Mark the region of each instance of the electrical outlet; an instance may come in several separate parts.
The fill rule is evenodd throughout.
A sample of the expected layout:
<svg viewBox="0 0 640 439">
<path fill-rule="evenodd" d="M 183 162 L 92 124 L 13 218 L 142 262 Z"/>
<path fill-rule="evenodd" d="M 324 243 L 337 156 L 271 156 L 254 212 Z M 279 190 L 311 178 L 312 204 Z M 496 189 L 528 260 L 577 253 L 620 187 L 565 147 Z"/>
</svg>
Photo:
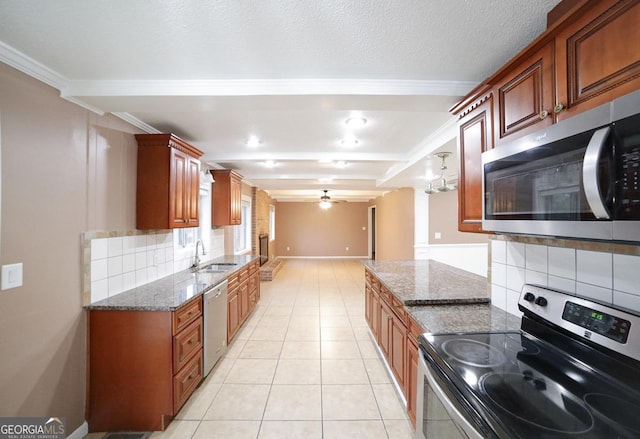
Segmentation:
<svg viewBox="0 0 640 439">
<path fill-rule="evenodd" d="M 434 239 L 439 240 L 443 237 L 442 236 L 441 232 L 435 232 L 434 235 Z"/>
<path fill-rule="evenodd" d="M 286 248 L 287 253 L 288 252 L 290 251 L 290 247 L 288 245 Z"/>
<path fill-rule="evenodd" d="M 1 282 L 1 289 L 5 290 L 22 286 L 23 284 L 23 265 L 24 264 L 20 263 L 4 265 L 3 264 L 1 272 L 2 277 Z"/>
<path fill-rule="evenodd" d="M 349 247 L 348 246 L 345 248 L 347 252 L 348 250 L 349 252 Z"/>
</svg>

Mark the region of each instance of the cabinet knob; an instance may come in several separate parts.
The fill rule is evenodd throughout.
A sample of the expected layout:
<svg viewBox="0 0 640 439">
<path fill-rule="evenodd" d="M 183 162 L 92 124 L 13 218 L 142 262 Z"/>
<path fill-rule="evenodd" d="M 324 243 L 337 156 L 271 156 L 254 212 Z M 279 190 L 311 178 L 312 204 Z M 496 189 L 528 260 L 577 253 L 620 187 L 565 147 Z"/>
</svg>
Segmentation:
<svg viewBox="0 0 640 439">
<path fill-rule="evenodd" d="M 556 113 L 557 114 L 563 111 L 565 108 L 564 104 L 560 103 L 556 104 L 553 110 L 555 114 Z"/>
<path fill-rule="evenodd" d="M 542 110 L 539 115 L 540 119 L 543 120 L 548 117 L 549 113 L 547 110 Z"/>
</svg>

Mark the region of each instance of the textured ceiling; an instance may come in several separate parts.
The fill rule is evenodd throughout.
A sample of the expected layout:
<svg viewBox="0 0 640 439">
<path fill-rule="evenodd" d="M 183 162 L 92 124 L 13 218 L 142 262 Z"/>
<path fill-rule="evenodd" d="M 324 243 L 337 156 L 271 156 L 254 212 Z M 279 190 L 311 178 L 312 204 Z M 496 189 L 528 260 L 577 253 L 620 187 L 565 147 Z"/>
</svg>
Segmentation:
<svg viewBox="0 0 640 439">
<path fill-rule="evenodd" d="M 434 151 L 455 149 L 455 131 L 447 109 L 479 81 L 491 74 L 545 29 L 546 14 L 559 0 L 335 0 L 313 1 L 283 0 L 243 1 L 180 0 L 144 1 L 118 0 L 0 0 L 0 59 L 60 89 L 62 96 L 100 112 L 112 112 L 150 131 L 172 131 L 205 151 L 204 161 L 213 167 L 232 166 L 277 198 L 309 197 L 303 190 L 317 192 L 331 186 L 345 197 L 364 200 L 399 186 L 421 186 Z M 358 131 L 348 130 L 343 122 L 353 112 L 361 112 L 370 122 Z M 349 166 L 343 170 L 317 162 L 321 159 L 348 160 Z M 348 150 L 338 144 L 344 135 L 355 135 L 360 143 Z M 263 140 L 259 147 L 251 150 L 243 142 L 253 133 Z M 260 161 L 270 159 L 279 162 L 275 168 L 266 168 Z"/>
</svg>

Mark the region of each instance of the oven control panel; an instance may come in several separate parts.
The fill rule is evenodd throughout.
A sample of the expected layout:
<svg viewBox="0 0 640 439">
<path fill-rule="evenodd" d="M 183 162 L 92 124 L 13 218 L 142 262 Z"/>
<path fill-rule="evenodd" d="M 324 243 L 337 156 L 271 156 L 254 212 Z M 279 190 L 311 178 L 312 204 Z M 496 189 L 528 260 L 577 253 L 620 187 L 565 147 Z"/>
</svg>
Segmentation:
<svg viewBox="0 0 640 439">
<path fill-rule="evenodd" d="M 519 298 L 519 309 L 527 314 L 532 314 L 592 342 L 640 361 L 640 316 L 596 302 L 590 300 L 543 287 L 525 284 Z"/>
<path fill-rule="evenodd" d="M 631 322 L 628 320 L 575 303 L 571 301 L 566 301 L 562 317 L 563 319 L 589 330 L 621 343 L 626 343 L 628 338 Z"/>
</svg>

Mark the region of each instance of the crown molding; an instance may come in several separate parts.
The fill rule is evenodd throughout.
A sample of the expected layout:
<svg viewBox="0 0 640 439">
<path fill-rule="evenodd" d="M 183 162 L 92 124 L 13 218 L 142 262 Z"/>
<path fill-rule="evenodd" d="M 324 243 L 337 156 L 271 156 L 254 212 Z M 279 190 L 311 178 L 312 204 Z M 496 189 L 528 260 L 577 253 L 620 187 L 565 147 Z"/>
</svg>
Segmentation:
<svg viewBox="0 0 640 439">
<path fill-rule="evenodd" d="M 162 132 L 154 127 L 142 121 L 130 114 L 125 112 L 113 112 L 112 114 L 117 117 L 149 134 L 161 134 Z"/>
<path fill-rule="evenodd" d="M 405 162 L 407 158 L 406 154 L 344 152 L 328 154 L 322 151 L 318 152 L 301 152 L 281 153 L 276 155 L 267 152 L 261 153 L 248 153 L 230 150 L 214 153 L 215 157 L 210 157 L 207 153 L 201 157 L 202 161 L 212 160 L 218 162 L 260 161 L 268 160 L 281 161 L 309 161 L 318 162 L 318 157 L 328 160 L 327 167 L 331 167 L 331 162 L 340 161 L 356 161 L 360 162 L 364 161 L 385 162 Z"/>
<path fill-rule="evenodd" d="M 475 87 L 478 83 L 466 81 L 391 80 L 359 79 L 239 79 L 217 80 L 70 80 L 61 91 L 63 96 L 222 96 L 285 95 L 423 95 L 462 96 Z"/>
</svg>

